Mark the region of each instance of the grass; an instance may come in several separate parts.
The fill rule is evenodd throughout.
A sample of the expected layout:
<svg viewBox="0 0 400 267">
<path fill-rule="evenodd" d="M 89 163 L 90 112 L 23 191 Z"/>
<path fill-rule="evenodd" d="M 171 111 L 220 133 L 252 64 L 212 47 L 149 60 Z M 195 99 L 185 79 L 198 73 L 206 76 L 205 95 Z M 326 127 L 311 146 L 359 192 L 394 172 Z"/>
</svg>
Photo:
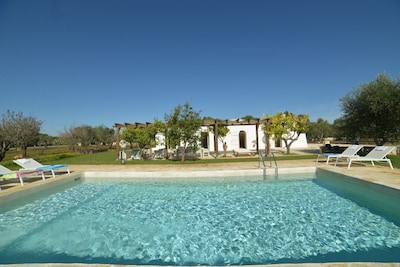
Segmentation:
<svg viewBox="0 0 400 267">
<path fill-rule="evenodd" d="M 394 168 L 400 168 L 400 155 L 389 155 L 388 157 L 391 161 Z"/>
<path fill-rule="evenodd" d="M 79 155 L 77 156 L 61 159 L 56 160 L 54 163 L 82 164 L 120 164 L 120 161 L 117 160 L 117 152 L 114 150 L 108 150 L 110 151 L 100 153 Z M 212 158 L 193 160 L 185 160 L 185 164 L 214 163 L 237 162 L 257 162 L 259 157 L 239 157 L 237 158 Z M 181 164 L 181 160 L 133 160 L 131 161 L 126 161 L 126 164 L 130 165 L 145 164 Z M 317 157 L 314 155 L 291 155 L 289 156 L 279 156 L 280 160 L 308 159 L 313 159 Z M 269 161 L 270 157 L 265 160 Z"/>
<path fill-rule="evenodd" d="M 117 152 L 112 149 L 105 152 L 101 152 L 92 154 L 82 154 L 69 151 L 67 147 L 50 147 L 46 148 L 42 147 L 33 147 L 28 149 L 28 157 L 31 157 L 44 164 L 59 164 L 63 163 L 70 164 L 103 164 L 107 165 L 118 164 L 122 164 L 117 159 Z M 259 157 L 242 157 L 232 158 L 226 157 L 228 158 L 211 158 L 195 160 L 186 160 L 184 164 L 220 163 L 245 162 L 257 162 Z M 15 150 L 8 151 L 4 160 L 0 164 L 11 169 L 15 170 L 19 168 L 12 160 L 16 156 L 21 154 L 22 152 Z M 126 165 L 153 164 L 181 164 L 181 161 L 163 160 L 147 160 L 143 161 L 139 160 L 135 160 L 131 161 L 126 161 Z M 309 155 L 302 155 L 293 154 L 289 155 L 277 155 L 276 157 L 277 161 L 286 160 L 316 159 L 316 155 L 311 154 Z M 400 155 L 390 155 L 389 158 L 391 159 L 392 163 L 395 168 L 400 168 Z M 268 162 L 272 159 L 268 157 L 264 160 Z"/>
</svg>

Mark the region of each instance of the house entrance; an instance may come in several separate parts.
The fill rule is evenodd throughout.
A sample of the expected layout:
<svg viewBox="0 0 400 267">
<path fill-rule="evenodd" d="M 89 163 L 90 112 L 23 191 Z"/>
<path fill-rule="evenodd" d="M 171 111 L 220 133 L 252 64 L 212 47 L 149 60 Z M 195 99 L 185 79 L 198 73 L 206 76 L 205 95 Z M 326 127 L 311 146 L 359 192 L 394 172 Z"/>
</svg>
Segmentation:
<svg viewBox="0 0 400 267">
<path fill-rule="evenodd" d="M 208 148 L 209 136 L 208 132 L 201 132 L 201 147 L 204 148 Z"/>
<path fill-rule="evenodd" d="M 246 132 L 244 131 L 240 131 L 239 134 L 239 148 L 244 148 L 245 150 L 246 146 Z"/>
</svg>

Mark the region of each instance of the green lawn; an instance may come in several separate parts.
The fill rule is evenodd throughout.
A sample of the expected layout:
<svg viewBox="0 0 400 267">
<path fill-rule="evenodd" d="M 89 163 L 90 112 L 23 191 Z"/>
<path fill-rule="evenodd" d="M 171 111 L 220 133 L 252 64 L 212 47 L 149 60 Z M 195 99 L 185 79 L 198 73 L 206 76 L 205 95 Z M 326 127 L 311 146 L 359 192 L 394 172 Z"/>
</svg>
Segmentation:
<svg viewBox="0 0 400 267">
<path fill-rule="evenodd" d="M 107 150 L 109 151 L 90 154 L 83 154 L 70 152 L 67 147 L 51 147 L 47 148 L 40 147 L 36 148 L 28 148 L 28 157 L 31 157 L 44 164 L 58 164 L 62 163 L 71 164 L 122 164 L 117 159 L 117 152 L 114 150 Z M 222 158 L 214 159 L 214 158 L 194 160 L 186 160 L 185 164 L 217 163 L 232 162 L 254 162 L 258 161 L 258 157 L 239 157 L 235 158 Z M 181 164 L 181 161 L 163 160 L 135 160 L 131 161 L 126 161 L 126 164 L 130 165 L 145 164 Z M 14 170 L 20 168 L 11 161 L 16 155 L 20 155 L 20 151 L 12 150 L 8 151 L 5 159 L 0 164 Z M 297 154 L 285 155 L 280 154 L 276 156 L 277 161 L 286 160 L 316 159 L 317 155 L 295 155 Z M 391 155 L 389 156 L 395 168 L 400 168 L 400 155 Z M 271 158 L 266 158 L 267 163 Z"/>
</svg>

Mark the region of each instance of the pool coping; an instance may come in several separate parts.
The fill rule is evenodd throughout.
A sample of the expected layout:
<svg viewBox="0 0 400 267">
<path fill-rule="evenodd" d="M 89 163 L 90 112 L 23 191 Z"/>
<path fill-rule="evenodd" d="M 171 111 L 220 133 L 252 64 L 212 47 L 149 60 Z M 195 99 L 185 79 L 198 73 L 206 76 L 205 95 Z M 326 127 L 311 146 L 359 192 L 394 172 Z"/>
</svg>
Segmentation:
<svg viewBox="0 0 400 267">
<path fill-rule="evenodd" d="M 39 192 L 45 190 L 72 182 L 80 179 L 91 178 L 89 179 L 98 178 L 161 178 L 175 178 L 210 177 L 221 177 L 244 176 L 248 176 L 265 175 L 272 178 L 275 174 L 275 169 L 255 169 L 247 170 L 218 170 L 181 172 L 171 171 L 148 172 L 146 171 L 114 171 L 110 172 L 102 171 L 90 171 L 76 172 L 66 175 L 58 175 L 53 178 L 42 180 L 5 190 L 0 191 L 0 205 L 6 204 L 20 198 L 29 196 Z M 317 167 L 297 167 L 295 168 L 285 168 L 279 170 L 279 174 L 308 173 L 315 173 Z"/>
<path fill-rule="evenodd" d="M 182 172 L 172 171 L 146 172 L 148 171 L 122 172 L 92 172 L 94 171 L 84 172 L 83 174 L 85 178 L 94 178 L 98 177 L 111 178 L 138 178 L 136 177 L 145 178 L 179 178 L 206 177 L 239 176 L 243 176 L 264 175 L 271 176 L 275 175 L 275 169 L 265 169 L 261 169 L 243 170 L 206 170 L 186 171 Z M 295 168 L 289 168 L 279 169 L 279 174 L 306 173 L 315 173 L 317 167 L 297 167 Z"/>
</svg>

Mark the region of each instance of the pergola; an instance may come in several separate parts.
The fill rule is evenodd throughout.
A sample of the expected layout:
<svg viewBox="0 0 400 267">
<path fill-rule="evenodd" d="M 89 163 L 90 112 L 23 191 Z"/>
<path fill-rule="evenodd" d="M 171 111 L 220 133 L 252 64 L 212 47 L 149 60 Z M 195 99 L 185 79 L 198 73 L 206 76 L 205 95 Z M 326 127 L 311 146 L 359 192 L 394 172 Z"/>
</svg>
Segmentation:
<svg viewBox="0 0 400 267">
<path fill-rule="evenodd" d="M 218 144 L 218 125 L 232 126 L 237 125 L 254 125 L 256 129 L 256 149 L 259 153 L 259 137 L 258 132 L 260 124 L 264 124 L 268 129 L 269 125 L 269 118 L 263 119 L 253 118 L 251 119 L 228 119 L 224 120 L 218 119 L 204 119 L 202 125 L 203 126 L 213 126 L 214 132 L 214 144 Z M 125 124 L 117 123 L 114 124 L 114 128 L 116 128 L 116 147 L 119 154 L 120 148 L 120 144 L 119 146 L 120 138 L 120 130 L 127 127 L 130 128 L 141 128 L 146 127 L 153 124 L 149 122 L 143 123 L 134 122 L 136 123 L 123 123 Z M 214 152 L 217 157 L 218 155 L 218 145 L 214 145 Z M 269 153 L 269 142 L 267 142 L 267 149 L 266 153 Z"/>
</svg>

